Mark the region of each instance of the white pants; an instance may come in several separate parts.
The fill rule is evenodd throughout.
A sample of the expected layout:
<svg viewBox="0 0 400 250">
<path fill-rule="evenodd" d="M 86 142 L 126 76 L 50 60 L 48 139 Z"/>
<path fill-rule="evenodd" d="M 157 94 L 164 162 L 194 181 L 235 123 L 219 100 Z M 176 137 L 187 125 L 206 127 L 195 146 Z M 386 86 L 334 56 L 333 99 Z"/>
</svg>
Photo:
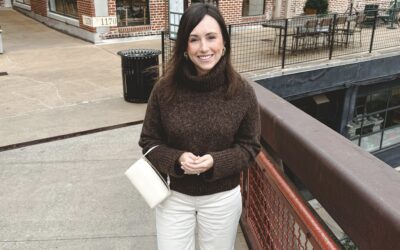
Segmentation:
<svg viewBox="0 0 400 250">
<path fill-rule="evenodd" d="M 196 226 L 198 231 L 198 241 L 200 250 L 233 250 L 235 241 L 237 229 L 242 209 L 242 202 L 240 190 L 240 186 L 231 190 L 210 195 L 198 196 L 191 196 L 173 191 L 171 196 L 156 208 L 156 216 L 157 242 L 159 250 L 195 250 L 195 232 Z"/>
</svg>

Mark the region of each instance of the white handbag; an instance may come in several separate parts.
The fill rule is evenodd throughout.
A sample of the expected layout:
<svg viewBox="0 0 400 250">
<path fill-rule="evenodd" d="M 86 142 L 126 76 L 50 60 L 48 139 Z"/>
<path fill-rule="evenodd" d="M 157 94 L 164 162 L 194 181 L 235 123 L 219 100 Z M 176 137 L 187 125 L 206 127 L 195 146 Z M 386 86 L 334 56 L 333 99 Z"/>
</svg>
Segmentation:
<svg viewBox="0 0 400 250">
<path fill-rule="evenodd" d="M 139 159 L 131 165 L 125 174 L 129 179 L 150 207 L 150 208 L 154 208 L 168 197 L 171 193 L 169 185 L 170 180 L 168 174 L 167 179 L 167 183 L 158 171 L 150 162 L 145 156 L 158 146 L 158 145 L 151 148 Z"/>
</svg>

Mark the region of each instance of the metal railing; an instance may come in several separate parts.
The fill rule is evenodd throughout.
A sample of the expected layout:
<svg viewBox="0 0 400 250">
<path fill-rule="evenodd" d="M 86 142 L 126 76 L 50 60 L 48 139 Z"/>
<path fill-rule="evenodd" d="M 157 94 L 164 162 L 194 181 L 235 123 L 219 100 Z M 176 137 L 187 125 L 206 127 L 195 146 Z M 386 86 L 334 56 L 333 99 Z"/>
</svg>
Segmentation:
<svg viewBox="0 0 400 250">
<path fill-rule="evenodd" d="M 274 162 L 280 162 L 298 178 L 352 240 L 361 249 L 400 249 L 400 200 L 397 196 L 400 192 L 400 175 L 392 168 L 303 112 L 257 83 L 252 83 L 260 105 L 262 128 L 262 137 L 269 154 L 273 156 Z M 256 165 L 250 168 L 248 175 L 243 177 L 245 200 L 244 218 L 246 225 L 242 229 L 248 236 L 252 249 L 309 249 L 314 248 L 335 249 L 334 243 L 318 224 L 313 224 L 313 217 L 304 218 L 308 213 L 296 195 L 290 192 L 290 185 L 286 185 L 283 177 L 274 167 L 273 161 L 261 155 Z"/>
<path fill-rule="evenodd" d="M 245 172 L 242 179 L 243 209 L 241 220 L 242 229 L 246 237 L 250 249 L 330 249 L 335 250 L 340 248 L 326 230 L 315 217 L 303 200 L 297 193 L 290 182 L 278 168 L 271 158 L 267 156 L 266 152 L 261 152 L 257 158 L 256 163 Z"/>
<path fill-rule="evenodd" d="M 232 62 L 238 72 L 246 72 L 265 69 L 279 66 L 283 68 L 287 65 L 296 64 L 318 60 L 327 59 L 346 55 L 372 51 L 400 46 L 400 29 L 398 20 L 389 20 L 383 16 L 384 10 L 379 10 L 356 15 L 342 14 L 332 14 L 321 16 L 307 16 L 292 18 L 240 24 L 233 24 L 228 26 L 231 41 L 232 53 Z M 164 65 L 169 58 L 175 42 L 169 38 L 168 33 L 162 33 L 163 45 Z M 398 13 L 397 9 L 392 11 Z"/>
</svg>

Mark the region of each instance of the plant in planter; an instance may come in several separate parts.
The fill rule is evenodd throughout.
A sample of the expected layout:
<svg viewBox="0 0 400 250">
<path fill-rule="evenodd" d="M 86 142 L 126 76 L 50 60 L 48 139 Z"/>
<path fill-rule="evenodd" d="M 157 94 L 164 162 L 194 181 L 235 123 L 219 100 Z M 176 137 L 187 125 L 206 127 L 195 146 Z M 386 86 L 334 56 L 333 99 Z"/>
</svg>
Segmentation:
<svg viewBox="0 0 400 250">
<path fill-rule="evenodd" d="M 328 10 L 328 0 L 307 0 L 304 7 L 304 12 L 307 14 L 326 14 Z"/>
</svg>

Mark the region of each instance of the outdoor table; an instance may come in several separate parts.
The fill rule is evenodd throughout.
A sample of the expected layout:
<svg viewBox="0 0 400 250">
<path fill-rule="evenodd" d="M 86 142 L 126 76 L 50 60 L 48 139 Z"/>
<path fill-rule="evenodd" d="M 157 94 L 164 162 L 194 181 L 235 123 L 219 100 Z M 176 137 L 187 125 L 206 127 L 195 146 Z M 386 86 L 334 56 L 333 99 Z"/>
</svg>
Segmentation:
<svg viewBox="0 0 400 250">
<path fill-rule="evenodd" d="M 288 19 L 287 26 L 287 30 L 292 30 L 291 34 L 288 32 L 289 36 L 296 34 L 299 34 L 300 28 L 304 26 L 308 20 L 318 20 L 318 24 L 319 23 L 321 19 L 327 18 L 327 16 L 318 17 L 314 16 L 310 17 L 311 16 L 306 16 L 304 17 L 299 17 Z M 281 19 L 277 20 L 270 20 L 266 22 L 262 23 L 262 26 L 266 28 L 270 28 L 279 29 L 278 42 L 278 54 L 280 54 L 280 51 L 283 46 L 282 45 L 282 37 L 285 29 L 286 21 L 285 19 Z M 357 15 L 350 15 L 352 16 L 347 16 L 347 17 L 346 21 L 349 22 L 355 20 L 356 16 Z M 346 45 L 347 47 L 347 42 L 348 40 L 346 37 Z M 347 24 L 346 27 L 350 27 Z M 332 18 L 333 20 L 333 16 L 331 16 Z"/>
<path fill-rule="evenodd" d="M 287 36 L 291 36 L 299 33 L 301 27 L 305 27 L 304 26 L 308 20 L 314 20 L 318 18 L 314 17 L 298 17 L 296 18 L 288 19 L 287 26 L 287 31 L 291 30 L 293 32 L 288 32 Z M 263 27 L 270 28 L 279 29 L 278 45 L 278 54 L 280 54 L 280 51 L 283 46 L 282 45 L 282 38 L 285 28 L 286 24 L 286 20 L 282 19 L 278 20 L 271 20 L 266 22 L 262 24 Z"/>
</svg>

